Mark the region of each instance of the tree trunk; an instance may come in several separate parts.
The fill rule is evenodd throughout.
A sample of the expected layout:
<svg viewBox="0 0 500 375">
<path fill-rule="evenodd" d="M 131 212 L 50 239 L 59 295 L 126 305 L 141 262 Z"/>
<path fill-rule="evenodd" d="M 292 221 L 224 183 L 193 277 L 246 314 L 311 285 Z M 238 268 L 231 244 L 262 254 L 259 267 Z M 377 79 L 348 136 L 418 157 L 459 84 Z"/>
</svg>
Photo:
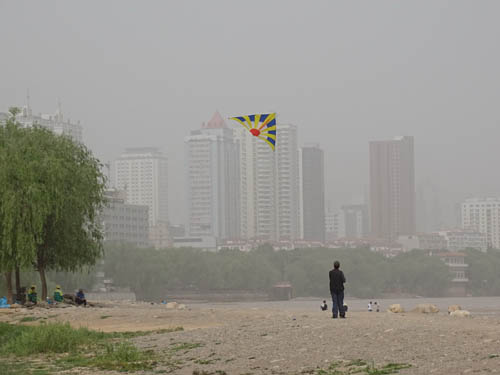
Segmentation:
<svg viewBox="0 0 500 375">
<path fill-rule="evenodd" d="M 12 287 L 13 289 L 12 282 L 12 272 L 10 271 L 6 271 L 8 272 L 5 272 L 6 281 L 7 291 L 7 300 L 9 304 L 12 304 L 13 302 L 13 292 Z"/>
<path fill-rule="evenodd" d="M 39 271 L 42 289 L 42 294 L 41 301 L 46 301 L 47 297 L 47 285 L 45 271 L 43 267 L 39 267 Z"/>
<path fill-rule="evenodd" d="M 21 292 L 20 271 L 20 270 L 19 266 L 16 266 L 15 271 L 16 295 L 16 298 L 20 298 L 18 296 L 20 296 Z"/>
</svg>

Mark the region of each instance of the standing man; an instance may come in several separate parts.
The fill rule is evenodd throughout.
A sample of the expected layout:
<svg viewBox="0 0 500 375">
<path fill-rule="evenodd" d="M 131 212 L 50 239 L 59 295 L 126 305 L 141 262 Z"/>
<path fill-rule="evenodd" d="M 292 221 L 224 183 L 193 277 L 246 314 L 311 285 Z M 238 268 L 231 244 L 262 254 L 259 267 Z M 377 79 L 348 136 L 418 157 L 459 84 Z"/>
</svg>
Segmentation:
<svg viewBox="0 0 500 375">
<path fill-rule="evenodd" d="M 332 298 L 332 318 L 337 318 L 339 314 L 341 318 L 345 318 L 344 303 L 343 305 L 344 295 L 344 284 L 346 281 L 345 277 L 343 273 L 340 269 L 340 265 L 339 261 L 334 261 L 334 269 L 329 271 L 330 289 L 331 294 Z"/>
</svg>

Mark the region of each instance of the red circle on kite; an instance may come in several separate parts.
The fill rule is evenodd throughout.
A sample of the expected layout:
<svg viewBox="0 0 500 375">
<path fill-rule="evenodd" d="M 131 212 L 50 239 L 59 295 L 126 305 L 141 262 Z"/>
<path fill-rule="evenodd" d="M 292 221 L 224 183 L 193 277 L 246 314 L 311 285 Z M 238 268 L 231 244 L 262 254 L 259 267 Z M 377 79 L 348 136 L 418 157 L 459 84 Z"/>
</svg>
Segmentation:
<svg viewBox="0 0 500 375">
<path fill-rule="evenodd" d="M 251 135 L 258 136 L 260 135 L 260 130 L 256 129 L 257 128 L 252 128 L 251 130 L 250 128 L 250 132 L 253 134 Z"/>
</svg>

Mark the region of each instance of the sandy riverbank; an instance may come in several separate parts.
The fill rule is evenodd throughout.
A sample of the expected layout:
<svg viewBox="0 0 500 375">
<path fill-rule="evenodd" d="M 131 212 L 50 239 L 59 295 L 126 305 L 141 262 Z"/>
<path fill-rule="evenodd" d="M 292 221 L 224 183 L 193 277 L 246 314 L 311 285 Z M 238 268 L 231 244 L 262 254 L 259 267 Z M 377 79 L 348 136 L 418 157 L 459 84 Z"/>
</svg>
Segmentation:
<svg viewBox="0 0 500 375">
<path fill-rule="evenodd" d="M 482 374 L 500 372 L 500 316 L 493 313 L 495 300 L 469 302 L 470 310 L 478 312 L 471 318 L 453 318 L 442 312 L 435 314 L 394 314 L 385 312 L 371 313 L 360 311 L 365 301 L 350 302 L 352 309 L 345 320 L 332 320 L 329 312 L 318 311 L 316 300 L 299 300 L 279 303 L 275 302 L 222 304 L 218 305 L 201 304 L 188 306 L 188 310 L 167 310 L 164 305 L 136 304 L 111 304 L 101 308 L 34 309 L 0 314 L 0 320 L 18 324 L 23 317 L 32 316 L 40 319 L 27 324 L 36 324 L 40 321 L 64 321 L 76 326 L 82 326 L 105 331 L 153 330 L 182 326 L 185 331 L 137 337 L 133 340 L 137 346 L 154 350 L 161 353 L 179 343 L 195 344 L 191 349 L 174 353 L 179 365 L 172 373 L 190 375 L 194 372 L 238 374 L 285 374 L 316 373 L 321 368 L 327 368 L 332 361 L 350 361 L 360 359 L 381 366 L 393 362 L 410 364 L 411 368 L 401 370 L 400 374 Z M 416 299 L 402 303 L 408 309 L 424 301 Z M 109 374 L 93 370 L 88 374 Z M 441 304 L 451 302 L 446 298 Z M 169 370 L 160 368 L 154 371 Z"/>
</svg>

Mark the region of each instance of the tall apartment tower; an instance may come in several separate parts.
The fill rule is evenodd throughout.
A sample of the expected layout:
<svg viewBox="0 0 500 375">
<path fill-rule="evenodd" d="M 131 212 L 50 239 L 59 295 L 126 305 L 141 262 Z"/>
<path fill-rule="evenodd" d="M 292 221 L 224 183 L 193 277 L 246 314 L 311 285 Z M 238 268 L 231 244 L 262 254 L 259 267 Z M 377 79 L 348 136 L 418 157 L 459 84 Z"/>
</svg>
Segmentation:
<svg viewBox="0 0 500 375">
<path fill-rule="evenodd" d="M 240 238 L 239 163 L 239 144 L 234 140 L 232 130 L 227 127 L 220 114 L 217 111 L 209 122 L 202 125 L 201 129 L 192 131 L 190 136 L 184 137 L 187 166 L 187 210 L 188 216 L 187 229 L 189 236 L 214 237 L 219 240 Z"/>
<path fill-rule="evenodd" d="M 370 208 L 372 237 L 395 240 L 399 235 L 415 234 L 416 228 L 415 195 L 414 166 L 414 147 L 413 136 L 398 137 L 393 140 L 370 142 Z"/>
<path fill-rule="evenodd" d="M 300 237 L 300 193 L 299 158 L 297 142 L 297 129 L 295 125 L 277 124 L 277 138 L 275 152 L 271 149 L 267 143 L 250 135 L 246 129 L 234 128 L 234 134 L 239 143 L 240 161 L 240 189 L 241 237 L 245 239 L 255 239 L 267 241 L 275 241 L 281 239 L 295 239 Z"/>
<path fill-rule="evenodd" d="M 304 146 L 301 151 L 302 173 L 302 194 L 303 236 L 304 240 L 325 242 L 325 218 L 324 177 L 324 154 L 322 149 L 317 144 Z"/>
<path fill-rule="evenodd" d="M 234 135 L 239 145 L 240 159 L 240 216 L 241 238 L 252 240 L 276 241 L 278 237 L 277 210 L 277 196 L 276 153 L 270 148 L 268 144 L 250 135 L 246 129 L 235 128 Z"/>
<path fill-rule="evenodd" d="M 168 164 L 167 157 L 162 154 L 157 148 L 147 147 L 145 148 L 127 148 L 125 152 L 115 162 L 115 182 L 117 190 L 122 190 L 126 192 L 126 202 L 130 204 L 143 205 L 148 206 L 149 222 L 149 227 L 154 227 L 158 225 L 165 225 L 168 221 L 168 188 L 167 184 L 168 180 Z"/>
<path fill-rule="evenodd" d="M 279 124 L 277 128 L 276 154 L 277 160 L 277 207 L 279 240 L 294 240 L 300 238 L 300 181 L 299 154 L 297 128 L 295 125 L 287 124 Z"/>
<path fill-rule="evenodd" d="M 493 248 L 500 249 L 500 198 L 471 198 L 462 203 L 462 211 L 461 215 L 462 227 L 465 229 L 471 229 L 486 235 L 488 247 Z"/>
</svg>

